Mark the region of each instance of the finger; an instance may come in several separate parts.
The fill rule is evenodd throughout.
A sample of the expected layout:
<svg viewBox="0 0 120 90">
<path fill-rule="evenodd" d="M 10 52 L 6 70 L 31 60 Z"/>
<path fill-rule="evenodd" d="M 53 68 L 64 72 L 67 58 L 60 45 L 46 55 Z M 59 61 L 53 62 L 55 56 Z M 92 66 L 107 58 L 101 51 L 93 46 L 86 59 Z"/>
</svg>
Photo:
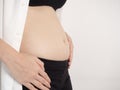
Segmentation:
<svg viewBox="0 0 120 90">
<path fill-rule="evenodd" d="M 72 40 L 71 36 L 70 38 L 69 36 L 69 42 L 72 48 L 74 47 Z"/>
<path fill-rule="evenodd" d="M 73 54 L 73 48 L 74 47 L 70 46 L 70 58 Z"/>
<path fill-rule="evenodd" d="M 70 41 L 70 46 L 73 50 L 74 45 L 73 47 L 73 43 L 74 42 Z"/>
<path fill-rule="evenodd" d="M 28 88 L 30 90 L 37 90 L 34 86 L 29 83 L 25 83 L 24 86 Z"/>
<path fill-rule="evenodd" d="M 71 64 L 71 59 L 68 63 L 69 67 Z"/>
<path fill-rule="evenodd" d="M 71 52 L 70 55 L 68 65 L 69 63 L 69 67 L 71 65 L 73 56 L 73 52 Z"/>
<path fill-rule="evenodd" d="M 49 88 L 50 88 L 50 83 L 44 79 L 44 78 L 39 75 L 38 75 L 34 78 L 37 80 Z"/>
<path fill-rule="evenodd" d="M 40 75 L 49 82 L 51 82 L 50 78 L 49 77 L 46 72 L 45 72 L 40 69 L 38 73 Z"/>
<path fill-rule="evenodd" d="M 42 61 L 38 59 L 38 60 L 35 61 L 39 64 L 43 71 L 45 71 L 44 64 Z"/>
<path fill-rule="evenodd" d="M 70 61 L 71 62 L 72 62 L 73 56 L 73 52 L 71 50 Z"/>
<path fill-rule="evenodd" d="M 50 90 L 38 81 L 36 80 L 32 80 L 31 84 L 32 83 L 36 88 L 43 90 Z"/>
<path fill-rule="evenodd" d="M 71 64 L 71 60 L 68 64 L 68 68 L 70 68 Z"/>
</svg>

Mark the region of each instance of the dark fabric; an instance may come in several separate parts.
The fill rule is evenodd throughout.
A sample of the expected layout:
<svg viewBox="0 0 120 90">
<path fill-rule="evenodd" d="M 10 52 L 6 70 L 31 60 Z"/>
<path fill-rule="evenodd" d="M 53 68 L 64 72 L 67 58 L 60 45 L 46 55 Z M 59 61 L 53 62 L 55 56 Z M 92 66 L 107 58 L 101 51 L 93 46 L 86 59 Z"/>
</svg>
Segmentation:
<svg viewBox="0 0 120 90">
<path fill-rule="evenodd" d="M 51 85 L 50 83 L 51 87 L 50 90 L 73 90 L 72 87 L 72 85 L 69 73 L 68 66 L 68 60 L 60 61 L 49 60 L 47 59 L 38 57 L 40 60 L 44 62 L 45 72 L 47 73 L 51 80 Z M 23 86 L 23 90 L 28 90 L 24 85 Z"/>
<path fill-rule="evenodd" d="M 59 8 L 60 8 L 65 4 L 66 0 L 30 0 L 29 5 L 30 6 L 41 6 L 45 5 L 53 7 L 55 10 Z"/>
</svg>

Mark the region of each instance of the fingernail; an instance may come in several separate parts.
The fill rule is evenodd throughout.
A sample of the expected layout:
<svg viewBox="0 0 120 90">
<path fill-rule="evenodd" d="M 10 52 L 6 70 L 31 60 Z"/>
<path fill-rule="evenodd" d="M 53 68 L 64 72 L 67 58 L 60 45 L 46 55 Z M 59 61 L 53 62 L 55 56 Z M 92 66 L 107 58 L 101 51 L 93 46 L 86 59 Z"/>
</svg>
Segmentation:
<svg viewBox="0 0 120 90">
<path fill-rule="evenodd" d="M 51 82 L 51 79 L 49 79 L 49 82 Z"/>
</svg>

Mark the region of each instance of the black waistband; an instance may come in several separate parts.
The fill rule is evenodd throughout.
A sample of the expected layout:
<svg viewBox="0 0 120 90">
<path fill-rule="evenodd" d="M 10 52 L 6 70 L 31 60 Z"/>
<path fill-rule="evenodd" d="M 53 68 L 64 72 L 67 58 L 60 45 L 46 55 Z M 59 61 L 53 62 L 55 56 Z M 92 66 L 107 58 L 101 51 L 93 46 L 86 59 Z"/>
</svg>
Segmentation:
<svg viewBox="0 0 120 90">
<path fill-rule="evenodd" d="M 44 66 L 47 68 L 52 68 L 56 69 L 54 68 L 59 69 L 63 69 L 67 67 L 68 67 L 68 59 L 66 60 L 57 60 L 47 59 L 39 57 L 37 58 L 44 62 Z"/>
</svg>

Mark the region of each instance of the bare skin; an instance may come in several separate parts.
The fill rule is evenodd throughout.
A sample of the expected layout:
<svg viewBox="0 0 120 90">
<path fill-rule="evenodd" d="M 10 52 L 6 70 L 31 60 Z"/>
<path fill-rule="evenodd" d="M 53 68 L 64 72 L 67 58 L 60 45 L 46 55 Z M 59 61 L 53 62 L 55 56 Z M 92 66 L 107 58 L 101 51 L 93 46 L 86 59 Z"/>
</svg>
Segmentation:
<svg viewBox="0 0 120 90">
<path fill-rule="evenodd" d="M 45 59 L 59 60 L 64 60 L 68 59 L 69 55 L 69 44 L 63 28 L 62 27 L 60 23 L 56 13 L 52 7 L 48 6 L 39 6 L 35 7 L 30 7 L 28 8 L 28 12 L 26 22 L 24 31 L 23 38 L 21 45 L 21 52 L 29 53 L 38 57 L 47 58 Z"/>
<path fill-rule="evenodd" d="M 13 77 L 14 78 L 20 83 L 24 85 L 31 90 L 38 90 L 32 85 L 34 85 L 41 89 L 45 90 L 49 90 L 50 86 L 50 83 L 51 81 L 49 77 L 45 71 L 44 70 L 44 63 L 39 60 L 36 56 L 25 53 L 20 53 L 18 52 L 13 48 L 5 42 L 4 41 L 0 39 L 0 60 L 6 65 L 10 72 L 10 73 Z"/>
<path fill-rule="evenodd" d="M 47 6 L 42 6 L 44 7 L 29 7 L 28 14 L 28 16 L 26 22 L 25 28 L 21 45 L 20 52 L 18 52 L 6 43 L 0 39 L 0 59 L 8 68 L 12 76 L 20 83 L 27 87 L 28 89 L 33 90 L 37 90 L 34 86 L 38 87 L 40 89 L 45 90 L 49 90 L 51 81 L 47 74 L 44 70 L 44 63 L 36 57 L 41 57 L 49 59 L 58 60 L 65 60 L 69 58 L 70 62 L 71 62 L 72 57 L 72 53 L 69 52 L 72 51 L 72 43 L 70 39 L 65 33 L 57 17 L 55 12 L 51 7 Z"/>
</svg>

